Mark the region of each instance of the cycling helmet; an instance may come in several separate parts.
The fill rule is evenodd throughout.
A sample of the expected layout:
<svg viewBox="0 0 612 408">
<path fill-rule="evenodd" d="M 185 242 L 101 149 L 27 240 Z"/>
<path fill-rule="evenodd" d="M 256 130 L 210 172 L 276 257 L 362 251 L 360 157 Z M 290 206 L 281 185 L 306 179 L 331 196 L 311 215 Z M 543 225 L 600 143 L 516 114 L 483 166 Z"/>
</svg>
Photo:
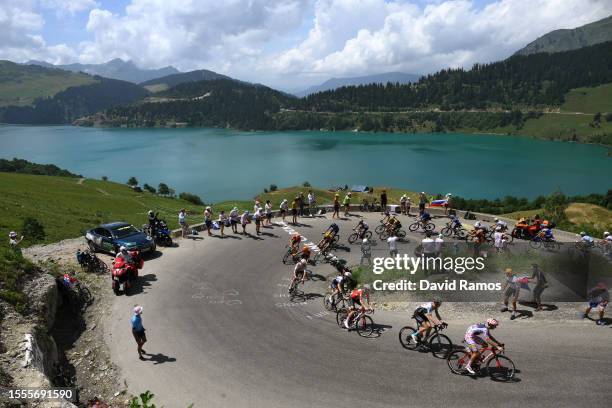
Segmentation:
<svg viewBox="0 0 612 408">
<path fill-rule="evenodd" d="M 301 259 L 300 262 L 301 264 L 305 265 L 307 264 L 307 260 L 305 259 Z"/>
<path fill-rule="evenodd" d="M 606 230 L 603 234 L 604 237 L 606 237 L 610 235 L 611 234 L 607 231 Z"/>
<path fill-rule="evenodd" d="M 17 233 L 13 231 L 12 230 L 9 234 L 10 239 L 11 238 L 15 238 L 17 237 Z"/>
<path fill-rule="evenodd" d="M 495 230 L 497 231 L 501 231 L 502 230 L 501 226 L 498 226 L 498 228 L 497 226 Z"/>
<path fill-rule="evenodd" d="M 480 226 L 482 225 L 480 221 L 477 221 L 474 225 L 475 229 L 476 228 L 482 227 Z"/>
<path fill-rule="evenodd" d="M 498 320 L 497 320 L 493 318 L 489 318 L 488 320 L 487 318 L 486 325 L 490 328 L 495 328 L 497 327 L 499 323 Z"/>
<path fill-rule="evenodd" d="M 366 238 L 365 238 L 361 241 L 365 244 L 369 243 L 368 242 L 368 239 Z"/>
<path fill-rule="evenodd" d="M 126 246 L 122 246 L 119 248 L 121 252 L 127 251 L 128 248 Z"/>
<path fill-rule="evenodd" d="M 582 236 L 586 236 L 586 232 L 582 231 L 581 231 L 579 235 Z"/>
<path fill-rule="evenodd" d="M 345 271 L 347 272 L 344 272 L 345 277 L 350 278 L 352 278 L 352 273 L 349 271 Z"/>
<path fill-rule="evenodd" d="M 301 237 L 299 233 L 296 233 L 292 235 L 294 236 L 292 237 L 297 238 L 301 238 Z"/>
<path fill-rule="evenodd" d="M 494 218 L 494 221 L 497 222 L 499 221 L 499 218 Z"/>
<path fill-rule="evenodd" d="M 149 210 L 148 213 L 149 215 L 153 215 L 155 213 L 151 210 Z"/>
<path fill-rule="evenodd" d="M 143 307 L 141 306 L 136 306 L 133 310 L 134 313 L 139 315 L 142 314 L 143 310 Z"/>
</svg>

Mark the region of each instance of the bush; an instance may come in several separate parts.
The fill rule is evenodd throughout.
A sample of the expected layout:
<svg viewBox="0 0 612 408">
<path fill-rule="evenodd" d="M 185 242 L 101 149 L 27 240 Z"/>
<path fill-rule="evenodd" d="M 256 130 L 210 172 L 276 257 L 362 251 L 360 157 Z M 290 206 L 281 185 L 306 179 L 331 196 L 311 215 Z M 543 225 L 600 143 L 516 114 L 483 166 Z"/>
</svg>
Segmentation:
<svg viewBox="0 0 612 408">
<path fill-rule="evenodd" d="M 311 187 L 311 184 L 307 181 L 306 181 L 301 185 L 304 187 Z"/>
<path fill-rule="evenodd" d="M 159 183 L 158 188 L 158 193 L 165 196 L 170 195 L 170 189 L 167 184 L 163 183 Z"/>
<path fill-rule="evenodd" d="M 273 184 L 272 183 L 269 187 L 269 191 L 272 192 L 277 191 L 278 189 L 277 185 Z"/>
<path fill-rule="evenodd" d="M 204 203 L 199 196 L 191 193 L 186 192 L 182 192 L 179 196 L 180 199 L 187 201 L 193 204 L 202 206 L 205 204 Z"/>
<path fill-rule="evenodd" d="M 26 297 L 21 291 L 20 284 L 24 277 L 32 273 L 36 270 L 35 266 L 29 261 L 23 257 L 21 253 L 10 248 L 0 248 L 0 280 L 3 284 L 0 290 L 0 298 L 14 306 L 18 312 L 22 313 L 26 311 L 27 301 Z"/>
<path fill-rule="evenodd" d="M 103 176 L 100 178 L 104 181 L 108 181 L 108 177 L 107 176 Z"/>
<path fill-rule="evenodd" d="M 33 243 L 44 240 L 45 236 L 46 236 L 43 225 L 36 219 L 31 217 L 28 217 L 23 220 L 22 231 L 24 238 Z"/>
<path fill-rule="evenodd" d="M 134 177 L 130 177 L 127 183 L 130 186 L 134 186 L 138 185 L 138 180 Z"/>
<path fill-rule="evenodd" d="M 143 187 L 145 190 L 153 194 L 157 193 L 156 192 L 156 189 L 148 184 L 146 182 Z"/>
</svg>

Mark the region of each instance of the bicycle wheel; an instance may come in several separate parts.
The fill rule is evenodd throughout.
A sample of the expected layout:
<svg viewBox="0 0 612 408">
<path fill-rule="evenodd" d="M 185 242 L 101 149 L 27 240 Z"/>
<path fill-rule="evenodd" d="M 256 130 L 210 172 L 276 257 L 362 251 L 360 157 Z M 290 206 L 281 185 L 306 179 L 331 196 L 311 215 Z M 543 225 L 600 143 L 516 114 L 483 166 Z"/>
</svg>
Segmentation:
<svg viewBox="0 0 612 408">
<path fill-rule="evenodd" d="M 389 237 L 389 233 L 386 229 L 384 230 L 379 234 L 379 238 L 382 240 L 384 240 L 388 238 Z"/>
<path fill-rule="evenodd" d="M 434 224 L 430 222 L 431 223 L 426 224 L 425 229 L 427 231 L 431 231 L 435 230 L 435 226 Z"/>
<path fill-rule="evenodd" d="M 403 230 L 401 229 L 397 231 L 397 237 L 401 239 L 405 238 L 406 236 L 406 232 Z"/>
<path fill-rule="evenodd" d="M 286 252 L 283 257 L 282 260 L 283 264 L 287 264 L 289 261 L 291 257 L 291 256 L 290 252 Z"/>
<path fill-rule="evenodd" d="M 336 317 L 336 321 L 339 327 L 344 328 L 345 328 L 344 323 L 348 315 L 348 309 L 344 308 L 337 310 Z"/>
<path fill-rule="evenodd" d="M 434 357 L 442 359 L 443 358 L 447 358 L 450 352 L 453 348 L 453 344 L 449 337 L 443 334 L 438 333 L 430 337 L 429 343 L 429 348 L 434 356 Z"/>
<path fill-rule="evenodd" d="M 82 303 L 84 305 L 90 305 L 93 301 L 93 297 L 89 289 L 83 285 L 79 285 L 78 289 L 78 293 L 79 299 Z"/>
<path fill-rule="evenodd" d="M 501 355 L 496 355 L 490 359 L 487 365 L 487 371 L 489 375 L 493 380 L 502 381 L 507 381 L 511 380 L 514 376 L 515 372 L 515 366 L 511 359 L 505 356 Z"/>
<path fill-rule="evenodd" d="M 355 326 L 359 335 L 364 336 L 362 337 L 367 337 L 371 336 L 374 330 L 373 324 L 374 325 L 373 319 L 369 316 L 365 315 L 359 319 Z"/>
<path fill-rule="evenodd" d="M 378 235 L 379 234 L 386 229 L 385 225 L 383 224 L 378 225 L 375 229 L 375 231 Z"/>
<path fill-rule="evenodd" d="M 533 239 L 529 241 L 529 243 L 530 247 L 534 249 L 539 249 L 542 244 L 540 240 L 535 240 Z"/>
<path fill-rule="evenodd" d="M 336 244 L 338 243 L 340 239 L 339 235 L 335 235 L 332 241 L 332 244 Z"/>
<path fill-rule="evenodd" d="M 348 240 L 349 244 L 353 244 L 357 241 L 358 237 L 358 234 L 356 233 L 351 233 L 353 234 L 349 235 Z"/>
<path fill-rule="evenodd" d="M 458 229 L 456 232 L 456 236 L 457 238 L 462 240 L 466 240 L 468 235 L 467 231 L 464 229 Z"/>
<path fill-rule="evenodd" d="M 452 229 L 449 227 L 445 227 L 441 230 L 441 234 L 445 236 L 446 237 L 450 237 L 452 232 Z"/>
<path fill-rule="evenodd" d="M 448 355 L 447 359 L 447 363 L 450 370 L 455 374 L 465 374 L 466 372 L 465 367 L 467 363 L 468 363 L 470 359 L 470 355 L 467 351 L 463 350 L 455 350 Z"/>
<path fill-rule="evenodd" d="M 410 230 L 408 231 L 414 232 L 418 230 L 420 226 L 419 224 L 420 224 L 419 222 L 415 222 L 415 223 L 409 225 L 408 229 Z"/>
<path fill-rule="evenodd" d="M 411 334 L 418 332 L 415 328 L 408 326 L 404 326 L 406 327 L 401 328 L 399 334 L 399 340 L 402 346 L 406 349 L 410 350 L 414 350 L 419 347 L 419 343 L 414 341 Z"/>
<path fill-rule="evenodd" d="M 331 311 L 335 309 L 333 301 L 334 299 L 332 298 L 334 298 L 332 294 L 326 294 L 323 299 L 324 307 L 326 310 Z"/>
<path fill-rule="evenodd" d="M 363 235 L 363 237 L 368 239 L 369 240 L 371 239 L 373 234 L 372 233 L 371 231 L 366 231 Z"/>
</svg>

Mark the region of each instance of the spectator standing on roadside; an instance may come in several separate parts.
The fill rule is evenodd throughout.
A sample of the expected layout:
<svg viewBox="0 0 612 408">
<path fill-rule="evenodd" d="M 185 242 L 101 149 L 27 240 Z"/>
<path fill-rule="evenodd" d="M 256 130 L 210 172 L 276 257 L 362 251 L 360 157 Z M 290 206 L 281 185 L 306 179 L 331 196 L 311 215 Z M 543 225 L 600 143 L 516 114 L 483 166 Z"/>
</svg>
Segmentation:
<svg viewBox="0 0 612 408">
<path fill-rule="evenodd" d="M 404 194 L 400 197 L 400 213 L 405 215 L 406 213 L 407 215 L 406 208 L 407 196 L 408 195 Z"/>
<path fill-rule="evenodd" d="M 516 313 L 517 309 L 516 305 L 520 292 L 520 284 L 519 279 L 513 272 L 512 268 L 505 268 L 505 276 L 504 283 L 502 288 L 503 294 L 503 302 L 504 306 L 501 310 L 501 312 L 508 311 L 508 304 L 510 299 L 512 299 L 512 313 L 510 319 L 513 320 L 516 318 Z"/>
<path fill-rule="evenodd" d="M 406 209 L 406 215 L 409 216 L 410 216 L 411 202 L 411 201 L 410 197 L 406 195 L 406 205 L 405 203 Z"/>
<path fill-rule="evenodd" d="M 267 200 L 264 207 L 265 209 L 265 213 L 267 224 L 268 225 L 272 225 L 273 212 L 272 209 L 273 208 L 271 203 L 270 200 Z"/>
<path fill-rule="evenodd" d="M 343 201 L 343 205 L 345 210 L 345 214 L 343 215 L 348 216 L 349 214 L 350 205 L 351 197 L 351 192 L 348 192 L 345 197 Z"/>
<path fill-rule="evenodd" d="M 394 257 L 398 255 L 397 244 L 398 238 L 393 231 L 387 240 L 387 242 L 389 247 L 389 251 L 390 257 Z"/>
<path fill-rule="evenodd" d="M 247 234 L 246 230 L 246 226 L 249 222 L 249 213 L 248 211 L 244 211 L 240 218 L 240 222 L 242 227 L 243 232 L 243 236 Z"/>
<path fill-rule="evenodd" d="M 304 212 L 305 204 L 305 198 L 303 192 L 300 192 L 298 196 L 299 211 L 299 215 L 300 217 L 304 217 L 305 215 L 305 210 Z"/>
<path fill-rule="evenodd" d="M 254 213 L 256 212 L 258 208 L 261 208 L 261 203 L 258 197 L 257 199 L 256 197 L 254 205 L 253 212 Z"/>
<path fill-rule="evenodd" d="M 332 219 L 335 218 L 340 218 L 339 216 L 340 204 L 339 199 L 339 195 L 337 192 L 334 196 L 333 207 L 333 212 Z"/>
<path fill-rule="evenodd" d="M 313 216 L 317 213 L 316 205 L 316 201 L 314 193 L 312 190 L 310 190 L 307 197 L 308 201 L 310 215 Z"/>
<path fill-rule="evenodd" d="M 186 221 L 186 211 L 183 207 L 183 209 L 181 209 L 178 215 L 178 219 L 179 225 L 181 229 L 182 238 L 186 238 L 188 234 L 188 229 L 189 227 Z"/>
<path fill-rule="evenodd" d="M 548 286 L 547 278 L 543 272 L 537 264 L 532 264 L 532 274 L 530 279 L 536 281 L 535 287 L 533 289 L 533 300 L 536 305 L 535 311 L 542 311 L 542 293 Z"/>
<path fill-rule="evenodd" d="M 426 195 L 425 192 L 421 192 L 419 195 L 419 212 L 421 213 L 425 210 L 425 206 L 426 206 L 428 200 Z"/>
<path fill-rule="evenodd" d="M 435 254 L 436 257 L 440 257 L 443 249 L 444 243 L 443 236 L 441 233 L 435 238 L 434 242 Z"/>
<path fill-rule="evenodd" d="M 381 206 L 381 210 L 383 214 L 386 212 L 387 208 L 387 194 L 385 189 L 383 189 L 380 196 Z"/>
<path fill-rule="evenodd" d="M 494 237 L 494 245 L 496 249 L 497 252 L 502 252 L 505 248 L 505 237 L 502 231 L 502 228 L 498 226 L 495 230 Z"/>
<path fill-rule="evenodd" d="M 256 234 L 259 235 L 260 235 L 260 231 L 262 219 L 263 217 L 262 209 L 260 206 L 255 212 L 253 216 L 254 222 L 255 220 Z"/>
<path fill-rule="evenodd" d="M 299 196 L 296 196 L 292 202 L 291 206 L 292 222 L 293 225 L 297 225 L 297 219 L 299 203 Z"/>
<path fill-rule="evenodd" d="M 230 212 L 229 217 L 230 223 L 232 230 L 233 233 L 238 233 L 238 231 L 237 226 L 240 221 L 240 217 L 237 206 L 236 208 L 235 206 Z"/>
<path fill-rule="evenodd" d="M 360 265 L 363 265 L 363 263 L 366 259 L 368 265 L 371 265 L 371 245 L 367 238 L 362 239 L 361 248 L 361 254 Z"/>
<path fill-rule="evenodd" d="M 226 215 L 224 210 L 221 210 L 219 215 L 218 224 L 219 224 L 221 237 L 224 237 L 224 229 L 226 225 L 227 222 L 228 224 L 228 219 Z"/>
<path fill-rule="evenodd" d="M 446 200 L 446 204 L 444 205 L 445 209 L 445 215 L 447 215 L 452 209 L 452 195 L 451 193 L 447 193 L 445 197 Z"/>
<path fill-rule="evenodd" d="M 285 222 L 285 218 L 288 210 L 288 203 L 287 199 L 283 199 L 281 203 L 280 204 L 280 211 L 283 222 Z"/>
<path fill-rule="evenodd" d="M 140 360 L 144 360 L 143 354 L 147 354 L 145 350 L 142 347 L 147 341 L 145 330 L 142 323 L 142 314 L 143 310 L 142 306 L 136 306 L 133 310 L 133 314 L 131 319 L 132 333 L 134 337 L 137 344 L 137 349 Z"/>
<path fill-rule="evenodd" d="M 205 208 L 204 215 L 204 221 L 205 227 L 207 230 L 209 236 L 212 236 L 211 230 L 212 226 L 212 221 L 213 213 L 212 208 L 209 206 Z"/>
</svg>

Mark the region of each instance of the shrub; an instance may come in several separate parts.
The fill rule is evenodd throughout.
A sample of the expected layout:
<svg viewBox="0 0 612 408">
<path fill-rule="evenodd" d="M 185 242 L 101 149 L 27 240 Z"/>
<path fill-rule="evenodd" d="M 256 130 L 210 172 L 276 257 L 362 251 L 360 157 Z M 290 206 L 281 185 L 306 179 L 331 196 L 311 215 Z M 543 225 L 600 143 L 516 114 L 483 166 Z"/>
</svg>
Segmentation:
<svg viewBox="0 0 612 408">
<path fill-rule="evenodd" d="M 153 194 L 157 193 L 156 192 L 156 189 L 148 184 L 146 182 L 143 187 L 145 190 Z"/>
<path fill-rule="evenodd" d="M 159 183 L 158 188 L 158 194 L 163 195 L 165 196 L 170 195 L 170 189 L 167 184 L 163 183 Z"/>
<path fill-rule="evenodd" d="M 138 181 L 135 177 L 131 176 L 127 182 L 127 184 L 130 186 L 134 186 L 138 185 Z"/>
<path fill-rule="evenodd" d="M 311 184 L 307 181 L 306 181 L 301 185 L 304 187 L 311 187 Z"/>
<path fill-rule="evenodd" d="M 33 243 L 35 242 L 44 240 L 45 236 L 46 236 L 43 225 L 36 219 L 31 217 L 28 217 L 23 220 L 22 231 L 23 236 L 29 241 Z"/>
<path fill-rule="evenodd" d="M 104 181 L 108 181 L 108 177 L 107 176 L 103 176 L 100 178 Z"/>
<path fill-rule="evenodd" d="M 204 203 L 199 196 L 191 193 L 186 192 L 182 192 L 179 196 L 180 199 L 187 201 L 193 204 L 202 206 L 205 204 Z"/>
<path fill-rule="evenodd" d="M 272 183 L 269 187 L 269 191 L 272 192 L 277 191 L 278 188 L 277 185 L 273 184 Z"/>
</svg>

